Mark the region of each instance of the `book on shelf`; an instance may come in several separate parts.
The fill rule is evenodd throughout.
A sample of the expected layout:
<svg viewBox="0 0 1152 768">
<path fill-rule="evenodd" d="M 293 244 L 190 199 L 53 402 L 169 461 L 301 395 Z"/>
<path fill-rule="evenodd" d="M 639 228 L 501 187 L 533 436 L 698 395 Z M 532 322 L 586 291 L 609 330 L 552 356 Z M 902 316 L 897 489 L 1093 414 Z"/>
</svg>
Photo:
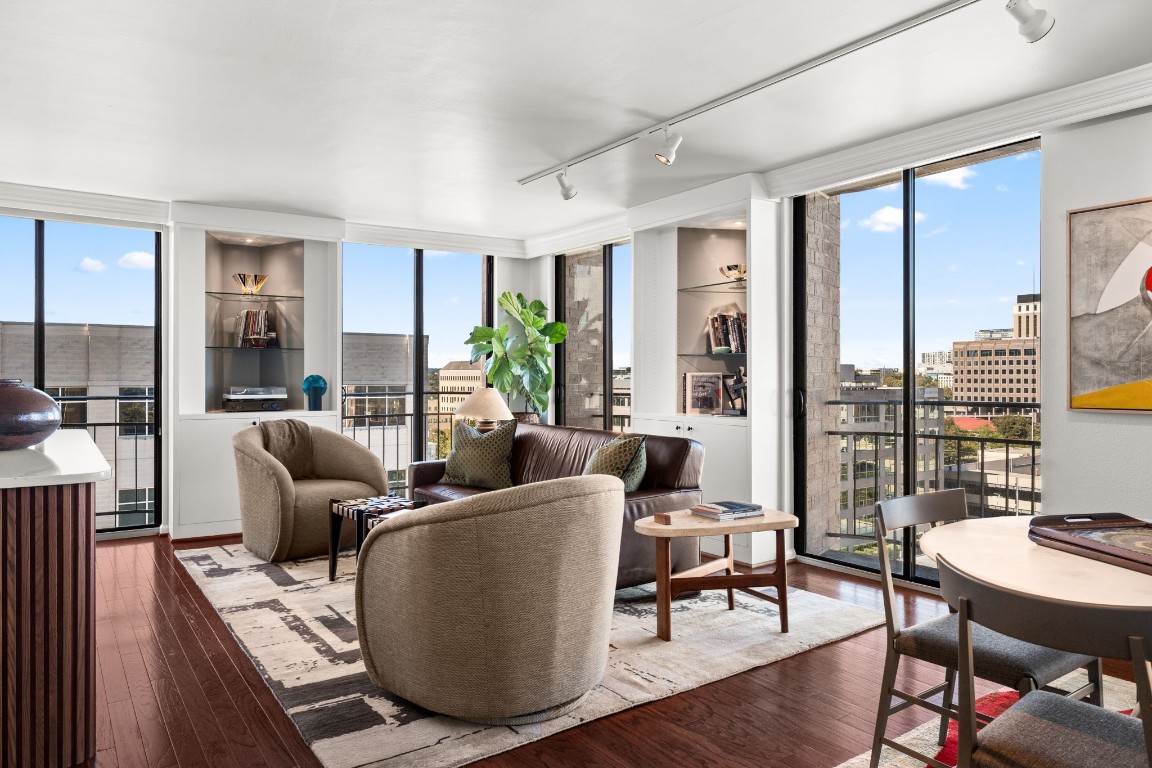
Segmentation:
<svg viewBox="0 0 1152 768">
<path fill-rule="evenodd" d="M 691 512 L 695 515 L 718 520 L 728 520 L 739 519 L 748 517 L 763 516 L 763 509 L 761 505 L 749 502 L 727 501 L 701 504 L 691 508 Z"/>
<path fill-rule="evenodd" d="M 236 346 L 242 348 L 264 348 L 268 346 L 278 346 L 276 339 L 276 328 L 274 315 L 268 310 L 249 309 L 241 312 L 237 315 L 235 328 Z"/>
<path fill-rule="evenodd" d="M 715 354 L 747 353 L 747 314 L 743 312 L 736 313 L 720 313 L 708 316 L 708 337 L 709 351 Z"/>
<path fill-rule="evenodd" d="M 690 414 L 711 414 L 719 412 L 722 406 L 721 391 L 723 385 L 722 374 L 718 373 L 689 372 L 684 374 L 684 383 L 683 402 L 684 412 Z"/>
</svg>

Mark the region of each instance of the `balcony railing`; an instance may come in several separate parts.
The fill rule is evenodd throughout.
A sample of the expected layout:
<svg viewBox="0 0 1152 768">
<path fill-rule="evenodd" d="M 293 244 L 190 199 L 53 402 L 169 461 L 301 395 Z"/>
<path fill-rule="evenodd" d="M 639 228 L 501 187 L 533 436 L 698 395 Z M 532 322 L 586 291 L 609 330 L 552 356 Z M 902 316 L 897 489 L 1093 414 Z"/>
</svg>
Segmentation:
<svg viewBox="0 0 1152 768">
<path fill-rule="evenodd" d="M 917 401 L 916 489 L 903 489 L 901 405 L 899 400 L 871 401 L 838 400 L 826 403 L 830 406 L 864 407 L 866 419 L 842 418 L 842 428 L 826 433 L 841 438 L 841 466 L 848 469 L 841 474 L 841 497 L 840 530 L 827 531 L 829 537 L 871 542 L 874 536 L 874 506 L 877 501 L 914 492 L 963 487 L 967 492 L 969 517 L 1041 514 L 1042 494 L 1040 441 L 1035 438 L 1039 403 L 938 400 Z M 1025 415 L 1030 422 L 1030 438 L 971 434 L 944 435 L 945 419 L 960 410 L 975 408 L 996 409 L 1003 415 Z M 874 420 L 877 407 L 883 407 L 884 415 Z"/>
<path fill-rule="evenodd" d="M 60 429 L 86 429 L 111 467 L 111 479 L 97 482 L 95 489 L 97 534 L 105 534 L 116 531 L 158 527 L 161 521 L 156 487 L 155 414 L 155 397 L 151 395 L 70 395 L 55 398 L 61 406 L 64 420 Z"/>
<path fill-rule="evenodd" d="M 425 407 L 422 412 L 426 435 L 413 436 L 413 425 L 415 393 L 411 391 L 392 392 L 344 392 L 342 396 L 342 431 L 368 448 L 381 459 L 388 473 L 389 490 L 402 494 L 407 490 L 407 470 L 413 456 L 412 439 L 423 439 L 424 445 L 423 455 L 427 459 L 446 458 L 451 449 L 453 418 L 453 411 L 438 406 L 443 395 L 460 396 L 468 393 L 440 391 L 423 392 L 426 403 L 435 403 L 434 407 Z"/>
</svg>

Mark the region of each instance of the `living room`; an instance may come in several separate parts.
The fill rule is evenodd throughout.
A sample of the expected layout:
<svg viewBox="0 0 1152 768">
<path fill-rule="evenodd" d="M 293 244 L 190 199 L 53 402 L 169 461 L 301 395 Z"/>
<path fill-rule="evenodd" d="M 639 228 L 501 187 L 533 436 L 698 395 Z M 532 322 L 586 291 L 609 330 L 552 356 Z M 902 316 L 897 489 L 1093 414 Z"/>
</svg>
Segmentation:
<svg viewBox="0 0 1152 768">
<path fill-rule="evenodd" d="M 1105 8 L 1066 0 L 943 2 L 930 7 L 824 0 L 792 7 L 660 5 L 527 8 L 246 3 L 164 7 L 18 3 L 6 12 L 0 181 L 0 378 L 20 378 L 54 398 L 64 433 L 88 431 L 111 473 L 95 484 L 93 747 L 97 765 L 425 765 L 396 745 L 409 709 L 381 716 L 379 700 L 357 688 L 354 700 L 391 724 L 382 752 L 348 712 L 283 694 L 311 663 L 285 645 L 262 658 L 232 601 L 260 579 L 216 577 L 252 554 L 233 436 L 285 417 L 350 439 L 371 454 L 385 492 L 409 496 L 416 464 L 450 461 L 472 392 L 493 384 L 511 410 L 529 412 L 517 440 L 555 425 L 650 437 L 648 483 L 627 492 L 620 574 L 631 552 L 645 563 L 624 590 L 652 585 L 661 541 L 632 522 L 704 501 L 745 500 L 787 516 L 795 526 L 673 541 L 673 569 L 726 560 L 766 577 L 787 562 L 789 588 L 750 587 L 792 604 L 738 602 L 764 643 L 742 646 L 742 627 L 687 596 L 674 600 L 660 641 L 656 587 L 634 614 L 655 658 L 675 658 L 677 683 L 504 740 L 425 756 L 439 765 L 839 765 L 871 749 L 886 648 L 875 504 L 907 493 L 966 487 L 969 516 L 1142 514 L 1146 395 L 1118 407 L 1078 407 L 1086 352 L 1075 324 L 1092 259 L 1077 255 L 1079 216 L 1114 216 L 1133 250 L 1142 247 L 1152 158 L 1152 54 L 1143 38 L 1152 10 L 1139 0 L 1115 0 Z M 543 302 L 542 321 L 566 325 L 548 348 L 551 370 L 535 408 L 523 388 L 490 379 L 470 340 L 479 327 L 525 329 L 503 295 Z M 908 624 L 946 614 L 934 566 L 905 538 L 896 595 Z M 360 654 L 352 605 L 358 558 L 347 548 L 338 560 L 340 594 L 307 619 L 338 652 Z M 970 349 L 1027 391 L 986 398 L 954 352 Z M 703 453 L 696 476 L 655 482 L 671 453 L 690 439 Z M 693 662 L 688 635 L 738 645 L 739 665 Z M 271 557 L 268 550 L 251 573 L 282 567 L 276 601 L 304 557 Z M 985 220 L 934 203 L 935 193 L 981 197 Z M 699 492 L 667 509 L 628 499 L 656 488 Z M 910 733 L 932 716 L 914 709 L 889 719 L 889 733 Z M 1112 331 L 1127 366 L 1151 338 Z M 1146 324 L 1147 289 L 1124 296 L 1121 311 Z M 6 617 L 6 636 L 25 649 L 42 636 Z M 963 331 L 929 338 L 936 316 L 960 317 Z M 327 585 L 327 526 L 310 565 Z M 917 661 L 900 674 L 928 686 L 937 674 Z M 949 238 L 964 239 L 967 255 L 937 258 Z M 558 477 L 513 463 L 512 479 Z M 882 355 L 852 336 L 892 342 Z M 874 254 L 853 245 L 866 235 L 883 244 Z M 6 702 L 13 733 L 25 726 Z M 950 284 L 956 304 L 932 291 Z"/>
</svg>

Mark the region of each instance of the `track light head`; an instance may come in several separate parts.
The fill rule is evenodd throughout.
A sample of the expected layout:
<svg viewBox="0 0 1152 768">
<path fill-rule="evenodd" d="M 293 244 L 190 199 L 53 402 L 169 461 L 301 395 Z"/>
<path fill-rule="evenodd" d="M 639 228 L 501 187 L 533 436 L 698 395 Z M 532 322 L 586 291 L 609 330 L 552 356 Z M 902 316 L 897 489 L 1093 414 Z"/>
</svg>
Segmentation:
<svg viewBox="0 0 1152 768">
<path fill-rule="evenodd" d="M 668 127 L 664 128 L 665 139 L 663 147 L 655 153 L 656 159 L 665 165 L 670 166 L 675 162 L 677 150 L 683 139 L 682 135 L 674 132 L 670 132 Z"/>
<path fill-rule="evenodd" d="M 567 177 L 567 166 L 561 172 L 556 175 L 556 178 L 560 187 L 562 197 L 565 201 L 574 198 L 577 194 L 577 189 L 570 182 Z"/>
<path fill-rule="evenodd" d="M 1018 32 L 1029 43 L 1037 42 L 1048 34 L 1054 26 L 1054 18 L 1049 12 L 1034 8 L 1029 0 L 1008 0 L 1005 8 L 1019 23 Z"/>
</svg>

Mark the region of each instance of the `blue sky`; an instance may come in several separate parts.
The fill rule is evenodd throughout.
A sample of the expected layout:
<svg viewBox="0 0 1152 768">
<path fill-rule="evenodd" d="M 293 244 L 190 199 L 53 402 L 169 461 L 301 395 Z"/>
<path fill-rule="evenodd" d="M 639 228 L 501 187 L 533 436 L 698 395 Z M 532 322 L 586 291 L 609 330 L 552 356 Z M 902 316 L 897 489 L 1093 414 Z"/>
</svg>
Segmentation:
<svg viewBox="0 0 1152 768">
<path fill-rule="evenodd" d="M 916 191 L 917 360 L 920 352 L 951 348 L 952 341 L 972 339 L 976 329 L 1011 327 L 1015 295 L 1039 291 L 1040 239 L 1040 153 L 1031 151 L 918 179 Z M 902 337 L 901 288 L 902 195 L 898 185 L 841 196 L 841 361 L 861 367 L 900 366 Z"/>
<path fill-rule="evenodd" d="M 48 221 L 45 226 L 46 292 L 46 319 L 52 322 L 152 325 L 154 314 L 153 231 Z M 410 249 L 347 243 L 344 247 L 345 327 L 348 331 L 410 334 L 412 330 L 412 253 Z M 425 324 L 429 339 L 429 363 L 436 368 L 451 360 L 468 359 L 469 347 L 462 342 L 481 319 L 481 257 L 477 254 L 453 253 L 425 250 Z M 34 221 L 28 218 L 0 217 L 0 320 L 32 322 L 34 309 Z M 631 245 L 616 248 L 618 270 L 614 287 L 618 316 L 614 341 L 616 365 L 626 365 L 630 359 L 631 306 Z M 539 297 L 551 306 L 552 297 Z"/>
<path fill-rule="evenodd" d="M 154 321 L 154 232 L 129 228 L 55 222 L 45 224 L 45 312 L 47 322 L 152 325 Z M 34 221 L 0 216 L 0 320 L 32 322 L 34 309 Z"/>
<path fill-rule="evenodd" d="M 413 326 L 413 308 L 409 286 L 413 278 L 412 251 L 406 248 L 344 243 L 344 330 L 352 332 L 411 334 Z M 481 274 L 481 255 L 425 250 L 425 330 L 429 337 L 429 366 L 440 367 L 448 361 L 469 359 L 470 347 L 462 342 L 482 319 Z M 631 243 L 614 248 L 615 267 L 613 290 L 615 318 L 613 349 L 614 366 L 630 365 L 632 313 Z M 550 308 L 549 316 L 554 318 L 553 296 L 529 297 L 543 300 Z M 398 286 L 394 294 L 386 291 L 389 284 Z M 497 323 L 507 322 L 498 309 Z"/>
<path fill-rule="evenodd" d="M 1039 288 L 1040 182 L 1039 152 L 1031 152 L 962 168 L 917 180 L 917 352 L 949 348 L 953 340 L 970 339 L 977 328 L 1010 327 L 1014 296 Z M 841 196 L 841 360 L 862 367 L 899 366 L 901 339 L 901 197 L 898 185 Z M 47 321 L 150 325 L 153 318 L 153 235 L 151 231 L 49 221 L 46 225 Z M 346 331 L 407 334 L 412 332 L 412 261 L 410 249 L 346 244 L 344 250 Z M 436 368 L 451 360 L 467 359 L 468 347 L 462 342 L 481 319 L 480 255 L 425 251 L 425 325 L 430 338 L 429 363 Z M 0 216 L 0 320 L 33 320 L 33 221 Z M 615 317 L 613 366 L 630 365 L 632 315 L 631 244 L 616 247 L 613 294 Z M 553 297 L 539 297 L 551 306 Z"/>
</svg>

